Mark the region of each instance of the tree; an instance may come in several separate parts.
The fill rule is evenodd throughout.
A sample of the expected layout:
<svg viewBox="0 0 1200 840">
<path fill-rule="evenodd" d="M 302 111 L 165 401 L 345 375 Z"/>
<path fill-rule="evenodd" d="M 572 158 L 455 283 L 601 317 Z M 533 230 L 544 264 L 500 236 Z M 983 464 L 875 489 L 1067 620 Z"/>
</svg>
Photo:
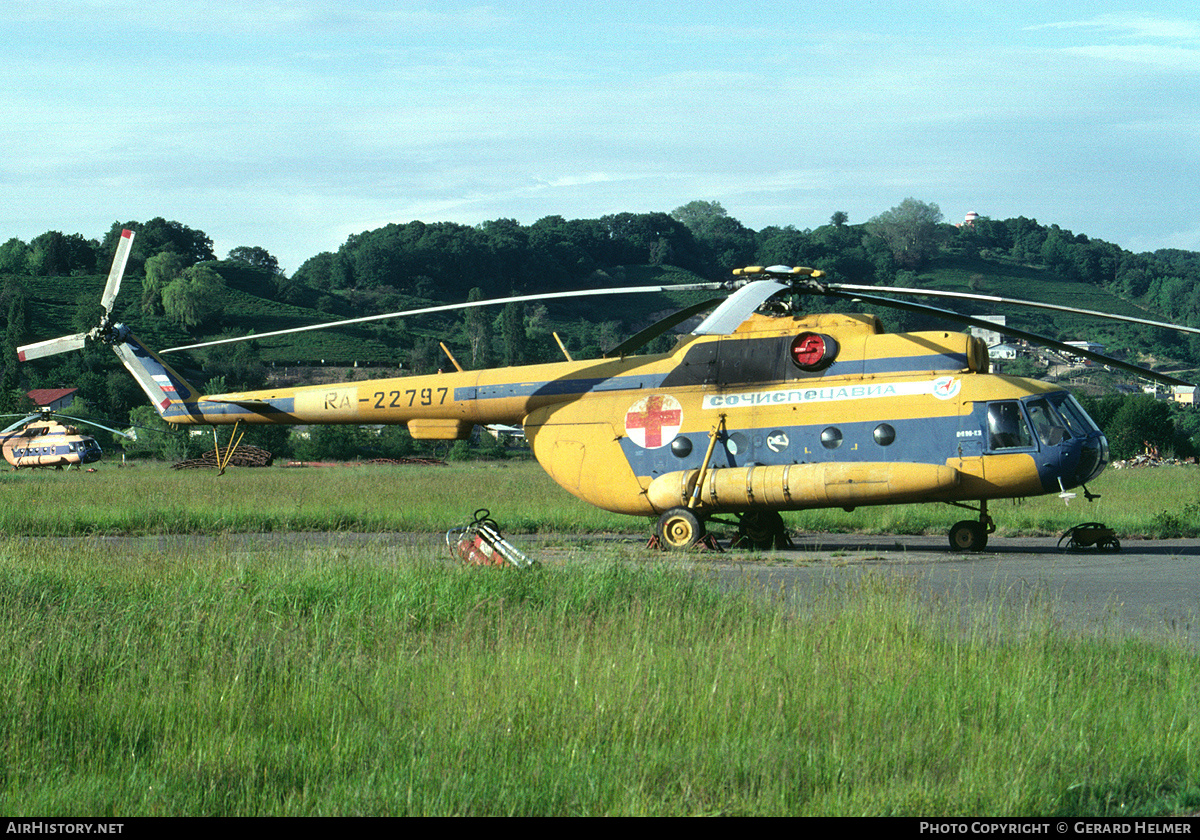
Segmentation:
<svg viewBox="0 0 1200 840">
<path fill-rule="evenodd" d="M 14 348 L 22 344 L 26 336 L 28 329 L 27 299 L 24 288 L 15 278 L 7 278 L 0 290 L 0 311 L 5 312 L 6 322 L 5 341 Z"/>
<path fill-rule="evenodd" d="M 165 288 L 181 276 L 185 268 L 182 257 L 173 251 L 164 251 L 148 259 L 145 264 L 145 277 L 141 304 L 142 312 L 148 315 L 159 316 L 164 314 L 162 295 Z"/>
<path fill-rule="evenodd" d="M 476 369 L 487 367 L 491 362 L 492 318 L 484 311 L 484 307 L 473 307 L 466 310 L 465 315 L 465 331 L 471 354 L 471 368 Z M 468 295 L 468 302 L 478 301 L 483 299 L 482 291 L 478 286 L 471 289 Z"/>
<path fill-rule="evenodd" d="M 509 303 L 504 306 L 501 312 L 500 321 L 504 352 L 504 364 L 508 366 L 523 364 L 525 360 L 525 324 L 524 305 L 515 303 Z"/>
<path fill-rule="evenodd" d="M 29 272 L 31 252 L 29 246 L 18 238 L 12 238 L 0 246 L 0 274 L 25 274 Z"/>
<path fill-rule="evenodd" d="M 680 221 L 664 213 L 621 213 L 602 217 L 599 222 L 606 235 L 606 249 L 600 256 L 604 265 L 663 264 L 670 258 L 677 265 L 697 264 L 697 242 L 691 230 Z"/>
<path fill-rule="evenodd" d="M 302 433 L 294 437 L 293 442 L 294 453 L 300 461 L 350 461 L 357 458 L 368 441 L 361 426 L 345 425 L 319 425 L 308 427 L 307 436 Z"/>
<path fill-rule="evenodd" d="M 30 242 L 29 269 L 31 273 L 41 276 L 64 276 L 72 274 L 95 274 L 97 263 L 95 243 L 87 241 L 79 234 L 65 235 L 57 231 L 49 231 L 36 237 Z"/>
<path fill-rule="evenodd" d="M 799 266 L 810 265 L 815 262 L 818 255 L 817 248 L 809 231 L 800 231 L 791 226 L 783 228 L 769 227 L 759 232 L 755 260 L 758 265 L 782 265 Z"/>
<path fill-rule="evenodd" d="M 6 329 L 3 342 L 0 346 L 0 362 L 0 412 L 19 412 L 19 406 L 28 399 L 24 395 L 24 390 L 20 388 L 21 374 L 16 348 L 23 343 L 28 327 L 25 292 L 20 283 L 14 278 L 10 277 L 4 282 L 0 297 L 0 311 L 5 311 L 7 315 Z"/>
<path fill-rule="evenodd" d="M 727 212 L 720 202 L 714 201 L 694 200 L 671 211 L 671 217 L 688 227 L 696 238 L 702 240 L 711 237 L 722 219 L 728 218 Z"/>
<path fill-rule="evenodd" d="M 739 221 L 729 216 L 720 203 L 696 200 L 677 208 L 670 214 L 673 218 L 683 223 L 691 232 L 698 243 L 707 253 L 707 261 L 713 269 L 724 270 L 747 264 L 752 260 L 755 249 L 755 234 Z"/>
<path fill-rule="evenodd" d="M 142 261 L 165 250 L 176 252 L 188 267 L 200 262 L 215 261 L 216 257 L 212 249 L 212 241 L 204 232 L 192 229 L 178 222 L 156 217 L 145 223 L 133 222 L 114 222 L 100 248 L 100 253 L 106 255 L 109 262 L 116 249 L 122 229 L 130 229 L 136 232 L 133 256 Z"/>
<path fill-rule="evenodd" d="M 1171 448 L 1175 440 L 1175 425 L 1169 404 L 1148 395 L 1114 395 L 1096 398 L 1084 396 L 1079 397 L 1083 406 L 1088 413 L 1104 431 L 1109 442 L 1112 457 L 1119 460 L 1131 458 L 1145 451 L 1148 445 L 1164 452 Z"/>
<path fill-rule="evenodd" d="M 333 288 L 331 275 L 334 258 L 333 252 L 321 252 L 305 261 L 292 275 L 292 280 L 296 283 L 306 285 L 312 288 L 324 291 Z"/>
<path fill-rule="evenodd" d="M 871 219 L 868 224 L 868 229 L 887 243 L 897 264 L 902 268 L 915 269 L 924 265 L 936 252 L 938 245 L 938 227 L 942 220 L 942 214 L 937 204 L 918 201 L 907 197 L 901 204 Z"/>
<path fill-rule="evenodd" d="M 608 237 L 597 220 L 565 220 L 562 216 L 554 215 L 537 220 L 529 229 L 529 243 L 531 257 L 543 275 L 540 279 L 541 290 L 548 290 L 561 283 L 563 279 L 577 280 L 593 272 L 597 267 L 597 257 Z"/>
<path fill-rule="evenodd" d="M 1113 457 L 1119 459 L 1130 458 L 1144 451 L 1148 446 L 1164 452 L 1171 447 L 1174 437 L 1174 423 L 1171 417 L 1170 407 L 1166 402 L 1157 400 L 1153 396 L 1139 395 L 1125 399 L 1120 408 L 1113 417 L 1111 426 L 1105 429 L 1110 444 Z"/>
<path fill-rule="evenodd" d="M 840 228 L 847 224 L 849 218 L 847 213 L 843 211 L 835 211 L 830 218 L 830 223 L 835 227 Z"/>
<path fill-rule="evenodd" d="M 228 260 L 242 262 L 254 267 L 266 270 L 273 274 L 281 274 L 278 260 L 264 248 L 248 246 L 239 246 L 230 250 L 228 254 Z"/>
<path fill-rule="evenodd" d="M 223 312 L 225 283 L 217 272 L 203 266 L 193 266 L 184 270 L 180 276 L 162 290 L 162 301 L 165 314 L 173 320 L 187 327 L 200 327 Z"/>
<path fill-rule="evenodd" d="M 403 426 L 395 425 L 386 425 L 380 430 L 377 443 L 380 457 L 391 459 L 399 459 L 412 455 L 416 448 L 410 434 Z"/>
<path fill-rule="evenodd" d="M 267 367 L 263 363 L 256 348 L 257 342 L 242 342 L 229 346 L 212 348 L 208 353 L 204 362 L 205 373 L 214 376 L 206 388 L 210 393 L 261 389 L 266 386 L 268 375 Z"/>
<path fill-rule="evenodd" d="M 128 413 L 137 439 L 123 441 L 122 445 L 127 453 L 134 456 L 149 457 L 175 462 L 197 456 L 208 444 L 208 440 L 198 436 L 192 436 L 186 428 L 182 430 L 164 421 L 152 406 L 142 404 L 133 408 Z"/>
</svg>

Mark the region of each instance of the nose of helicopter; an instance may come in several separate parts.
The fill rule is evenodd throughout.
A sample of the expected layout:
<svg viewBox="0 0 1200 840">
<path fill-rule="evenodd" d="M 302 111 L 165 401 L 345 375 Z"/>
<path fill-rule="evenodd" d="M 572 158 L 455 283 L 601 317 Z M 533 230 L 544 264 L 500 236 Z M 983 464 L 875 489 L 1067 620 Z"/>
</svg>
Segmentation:
<svg viewBox="0 0 1200 840">
<path fill-rule="evenodd" d="M 1057 444 L 1043 449 L 1042 474 L 1043 485 L 1047 492 L 1076 487 L 1087 483 L 1100 474 L 1110 461 L 1108 441 L 1102 432 L 1096 431 L 1084 436 L 1067 437 Z"/>
</svg>

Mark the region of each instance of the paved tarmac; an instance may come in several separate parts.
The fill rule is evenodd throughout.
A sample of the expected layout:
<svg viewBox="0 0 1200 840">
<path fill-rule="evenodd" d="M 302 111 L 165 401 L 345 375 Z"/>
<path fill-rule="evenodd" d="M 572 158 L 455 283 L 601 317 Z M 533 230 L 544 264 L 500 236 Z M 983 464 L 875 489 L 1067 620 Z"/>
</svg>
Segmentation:
<svg viewBox="0 0 1200 840">
<path fill-rule="evenodd" d="M 799 595 L 830 583 L 846 583 L 869 573 L 901 575 L 929 593 L 973 603 L 1001 599 L 1020 607 L 1034 597 L 1048 598 L 1055 616 L 1067 627 L 1103 630 L 1116 628 L 1153 638 L 1172 637 L 1200 646 L 1200 540 L 1123 540 L 1120 552 L 1104 553 L 1091 549 L 1064 552 L 1057 549 L 1057 537 L 993 539 L 986 552 L 969 554 L 950 550 L 944 537 L 815 535 L 797 537 L 795 548 L 738 562 L 733 551 L 713 560 L 722 580 L 730 584 L 783 587 Z"/>
</svg>

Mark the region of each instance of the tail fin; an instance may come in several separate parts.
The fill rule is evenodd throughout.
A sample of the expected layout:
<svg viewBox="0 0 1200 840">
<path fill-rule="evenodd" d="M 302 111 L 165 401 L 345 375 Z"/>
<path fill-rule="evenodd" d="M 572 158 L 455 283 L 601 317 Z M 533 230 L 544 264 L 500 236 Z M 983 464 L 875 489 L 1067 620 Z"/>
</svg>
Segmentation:
<svg viewBox="0 0 1200 840">
<path fill-rule="evenodd" d="M 133 376 L 163 419 L 173 422 L 193 422 L 189 418 L 194 412 L 195 404 L 200 395 L 189 383 L 156 354 L 130 333 L 124 325 L 117 325 L 112 342 L 114 351 L 124 366 Z"/>
</svg>

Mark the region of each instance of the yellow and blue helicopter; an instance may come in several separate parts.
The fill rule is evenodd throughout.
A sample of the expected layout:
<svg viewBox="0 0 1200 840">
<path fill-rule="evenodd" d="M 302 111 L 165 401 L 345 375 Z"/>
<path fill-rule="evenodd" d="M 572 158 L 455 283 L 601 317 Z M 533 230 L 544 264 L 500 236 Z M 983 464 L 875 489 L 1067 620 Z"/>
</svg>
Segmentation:
<svg viewBox="0 0 1200 840">
<path fill-rule="evenodd" d="M 60 469 L 65 467 L 91 465 L 101 460 L 103 454 L 99 443 L 90 435 L 81 432 L 75 423 L 87 423 L 121 435 L 126 434 L 101 424 L 79 418 L 70 418 L 71 424 L 59 422 L 50 409 L 43 409 L 20 419 L 0 432 L 0 452 L 13 469 L 48 467 Z"/>
<path fill-rule="evenodd" d="M 664 548 L 687 548 L 705 536 L 705 522 L 715 515 L 737 515 L 740 533 L 755 545 L 770 546 L 786 539 L 780 511 L 938 501 L 968 509 L 975 515 L 950 527 L 949 544 L 957 550 L 981 550 L 996 527 L 987 509 L 991 500 L 1057 493 L 1067 498 L 1099 474 L 1110 460 L 1106 437 L 1071 394 L 1052 384 L 991 373 L 984 342 L 957 331 L 886 334 L 875 315 L 801 314 L 772 300 L 806 294 L 927 312 L 967 324 L 996 325 L 921 304 L 879 297 L 875 293 L 930 295 L 930 290 L 823 284 L 819 270 L 783 267 L 742 269 L 731 281 L 506 298 L 352 319 L 342 324 L 437 311 L 562 296 L 700 290 L 727 294 L 682 311 L 594 359 L 468 371 L 383 379 L 204 396 L 110 315 L 133 233 L 125 231 L 102 300 L 106 314 L 94 330 L 19 348 L 22 360 L 74 349 L 90 338 L 110 345 L 165 420 L 175 424 L 404 424 L 415 439 L 456 440 L 468 437 L 476 425 L 521 425 L 539 463 L 563 488 L 592 504 L 622 514 L 657 517 L 657 535 Z M 668 353 L 634 355 L 648 341 L 714 305 L 713 311 Z M 1187 382 L 1013 329 L 1000 330 L 1173 384 Z M 162 350 L 167 352 L 331 326 L 320 325 Z M 943 294 L 1076 312 L 1085 310 L 987 296 Z M 1089 312 L 1120 320 L 1199 332 L 1160 322 Z"/>
</svg>

